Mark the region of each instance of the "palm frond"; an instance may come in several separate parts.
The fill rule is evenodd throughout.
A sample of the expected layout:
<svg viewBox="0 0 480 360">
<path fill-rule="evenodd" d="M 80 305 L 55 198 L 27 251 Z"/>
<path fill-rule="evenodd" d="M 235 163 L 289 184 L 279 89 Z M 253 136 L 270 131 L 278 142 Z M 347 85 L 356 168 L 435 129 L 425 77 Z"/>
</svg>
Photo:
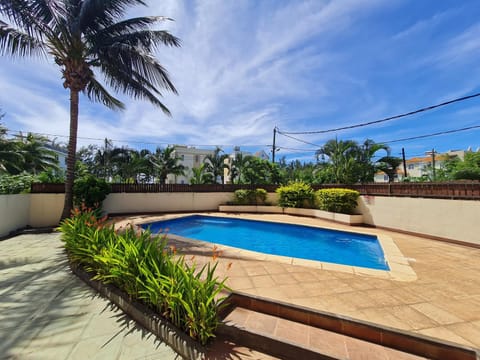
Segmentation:
<svg viewBox="0 0 480 360">
<path fill-rule="evenodd" d="M 153 86 L 159 86 L 175 93 L 178 93 L 173 84 L 170 80 L 167 72 L 156 59 L 147 52 L 139 51 L 138 47 L 126 44 L 115 44 L 99 52 L 98 61 L 103 71 L 107 73 L 110 68 L 115 72 L 118 71 L 134 76 L 138 74 L 137 80 L 145 79 Z"/>
<path fill-rule="evenodd" d="M 99 102 L 103 104 L 109 108 L 115 110 L 122 110 L 126 107 L 122 102 L 114 97 L 93 77 L 88 84 L 84 92 L 92 101 Z"/>
<path fill-rule="evenodd" d="M 82 32 L 85 32 L 89 29 L 98 29 L 98 26 L 106 27 L 112 25 L 115 21 L 123 16 L 128 7 L 136 5 L 142 5 L 146 6 L 145 2 L 141 0 L 83 0 L 78 14 L 79 23 L 79 27 Z"/>
<path fill-rule="evenodd" d="M 9 27 L 7 24 L 0 20 L 0 54 L 5 55 L 10 54 L 8 55 L 28 56 L 45 54 L 45 45 L 37 39 L 16 29 Z"/>
<path fill-rule="evenodd" d="M 103 69 L 104 75 L 107 77 L 108 85 L 116 91 L 120 91 L 136 99 L 144 99 L 159 107 L 165 114 L 170 116 L 171 114 L 167 107 L 156 97 L 154 93 L 159 93 L 151 83 L 147 82 L 140 82 L 135 79 L 135 74 L 131 72 L 127 73 L 111 68 L 109 70 Z"/>
</svg>

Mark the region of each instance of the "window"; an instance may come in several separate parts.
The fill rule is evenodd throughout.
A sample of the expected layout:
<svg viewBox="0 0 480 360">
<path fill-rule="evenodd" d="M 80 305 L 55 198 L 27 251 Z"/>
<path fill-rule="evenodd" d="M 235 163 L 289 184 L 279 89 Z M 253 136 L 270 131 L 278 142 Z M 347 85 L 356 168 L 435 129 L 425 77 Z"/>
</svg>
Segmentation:
<svg viewBox="0 0 480 360">
<path fill-rule="evenodd" d="M 199 161 L 199 155 L 195 155 L 195 162 L 198 163 Z"/>
<path fill-rule="evenodd" d="M 415 165 L 413 164 L 409 164 L 408 167 L 408 169 L 411 169 L 409 170 L 414 169 Z"/>
</svg>

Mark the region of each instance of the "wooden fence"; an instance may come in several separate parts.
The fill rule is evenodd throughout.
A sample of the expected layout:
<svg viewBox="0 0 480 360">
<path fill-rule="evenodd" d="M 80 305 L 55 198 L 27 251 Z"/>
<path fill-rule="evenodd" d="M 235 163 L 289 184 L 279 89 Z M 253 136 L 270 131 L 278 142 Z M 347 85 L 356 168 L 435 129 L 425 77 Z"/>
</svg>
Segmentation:
<svg viewBox="0 0 480 360">
<path fill-rule="evenodd" d="M 329 184 L 315 185 L 312 186 L 315 190 L 327 188 L 347 188 L 359 191 L 361 195 L 384 196 L 395 196 L 460 199 L 480 200 L 480 182 L 443 182 L 441 183 L 395 183 L 391 184 L 385 183 L 356 184 L 350 185 Z M 249 189 L 262 188 L 270 192 L 274 192 L 279 185 L 256 185 L 216 184 L 190 185 L 182 184 L 111 184 L 111 193 L 154 193 L 177 192 L 233 192 L 239 189 Z M 64 193 L 64 184 L 34 183 L 31 188 L 31 193 Z"/>
</svg>

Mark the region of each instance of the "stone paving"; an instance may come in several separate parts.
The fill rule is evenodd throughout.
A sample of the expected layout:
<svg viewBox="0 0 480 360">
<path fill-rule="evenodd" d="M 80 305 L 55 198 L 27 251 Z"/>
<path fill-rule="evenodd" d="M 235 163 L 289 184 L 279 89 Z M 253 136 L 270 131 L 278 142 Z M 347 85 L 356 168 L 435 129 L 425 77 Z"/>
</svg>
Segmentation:
<svg viewBox="0 0 480 360">
<path fill-rule="evenodd" d="M 341 266 L 329 265 L 318 268 L 291 263 L 258 254 L 248 254 L 224 247 L 217 248 L 215 252 L 219 257 L 218 276 L 228 276 L 228 283 L 234 290 L 347 316 L 480 349 L 480 249 L 476 249 L 378 229 L 353 228 L 316 219 L 279 215 L 242 214 L 233 216 L 337 228 L 390 236 L 406 258 L 416 275 L 416 280 L 400 281 L 371 274 L 346 271 Z M 0 359 L 175 359 L 179 357 L 172 350 L 137 326 L 73 275 L 69 270 L 58 234 L 22 235 L 0 242 Z M 189 260 L 201 264 L 212 260 L 212 244 L 180 243 Z M 261 354 L 226 343 L 221 358 L 266 358 Z M 129 217 L 129 222 L 144 222 L 154 217 Z"/>
<path fill-rule="evenodd" d="M 97 359 L 180 359 L 175 352 L 149 333 L 140 328 L 107 301 L 97 296 L 95 292 L 70 272 L 58 233 L 41 235 L 22 235 L 0 242 L 0 359 L 33 359 L 37 360 L 66 359 L 70 360 Z"/>
<path fill-rule="evenodd" d="M 215 253 L 220 253 L 218 271 L 220 277 L 228 276 L 228 284 L 232 289 L 250 294 L 338 314 L 428 336 L 474 348 L 480 349 L 480 249 L 446 243 L 425 238 L 373 228 L 352 227 L 316 219 L 284 215 L 262 214 L 220 214 L 220 215 L 272 221 L 279 221 L 370 233 L 391 237 L 409 263 L 416 275 L 416 280 L 402 281 L 367 273 L 353 273 L 348 269 L 334 264 L 317 268 L 288 263 L 288 259 L 279 258 L 276 262 L 269 256 L 248 253 L 219 245 Z M 191 258 L 199 264 L 212 260 L 212 244 L 197 242 L 193 244 L 177 241 L 176 245 Z M 129 222 L 138 223 L 172 216 L 149 217 L 129 217 Z"/>
</svg>

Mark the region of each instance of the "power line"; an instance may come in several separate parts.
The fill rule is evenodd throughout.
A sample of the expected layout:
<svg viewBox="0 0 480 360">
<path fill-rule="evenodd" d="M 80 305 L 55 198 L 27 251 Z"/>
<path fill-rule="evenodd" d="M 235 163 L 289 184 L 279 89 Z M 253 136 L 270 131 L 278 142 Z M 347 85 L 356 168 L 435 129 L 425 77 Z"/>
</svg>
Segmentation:
<svg viewBox="0 0 480 360">
<path fill-rule="evenodd" d="M 380 142 L 386 144 L 405 141 L 418 139 L 436 136 L 448 134 L 458 132 L 475 129 L 480 128 L 480 125 L 477 125 L 473 126 L 457 129 L 450 130 L 434 133 L 422 135 L 411 137 L 389 141 L 386 141 Z"/>
<path fill-rule="evenodd" d="M 351 129 L 360 127 L 364 127 L 369 125 L 381 123 L 405 117 L 424 112 L 448 105 L 458 102 L 464 101 L 472 98 L 480 96 L 480 93 L 475 93 L 475 94 L 458 98 L 444 102 L 434 105 L 422 108 L 416 110 L 401 114 L 381 119 L 363 123 L 342 127 L 331 129 L 314 131 L 296 132 L 281 132 L 284 134 L 317 134 L 333 132 L 343 130 Z"/>
<path fill-rule="evenodd" d="M 469 130 L 477 129 L 480 128 L 480 125 L 471 126 L 455 129 L 438 132 L 421 135 L 410 137 L 399 139 L 388 141 L 380 141 L 379 143 L 387 144 L 405 141 L 420 139 L 437 136 L 453 133 Z M 305 141 L 296 137 L 289 135 L 277 130 L 278 133 L 284 136 L 292 139 L 306 144 L 315 146 L 319 148 L 323 146 Z M 281 146 L 277 146 L 281 148 Z"/>
<path fill-rule="evenodd" d="M 277 133 L 282 135 L 284 136 L 300 142 L 310 145 L 315 146 L 320 148 L 322 146 L 317 144 L 316 144 L 297 138 L 290 135 L 288 135 L 281 131 L 277 129 Z"/>
<path fill-rule="evenodd" d="M 176 142 L 167 142 L 165 141 L 151 142 L 131 140 L 107 139 L 113 142 L 122 143 L 126 143 L 150 145 L 163 145 L 176 144 Z M 30 133 L 36 135 L 65 138 L 69 138 L 69 136 L 65 135 L 46 133 L 33 132 L 29 131 L 13 130 L 8 130 L 6 132 L 14 135 L 20 133 Z M 223 147 L 231 147 L 238 146 L 238 144 L 180 144 L 187 146 L 210 147 L 218 146 Z M 271 147 L 271 144 L 241 144 L 241 146 L 250 147 Z M 100 138 L 84 137 L 78 136 L 77 139 L 86 140 L 104 141 L 106 138 Z"/>
</svg>

